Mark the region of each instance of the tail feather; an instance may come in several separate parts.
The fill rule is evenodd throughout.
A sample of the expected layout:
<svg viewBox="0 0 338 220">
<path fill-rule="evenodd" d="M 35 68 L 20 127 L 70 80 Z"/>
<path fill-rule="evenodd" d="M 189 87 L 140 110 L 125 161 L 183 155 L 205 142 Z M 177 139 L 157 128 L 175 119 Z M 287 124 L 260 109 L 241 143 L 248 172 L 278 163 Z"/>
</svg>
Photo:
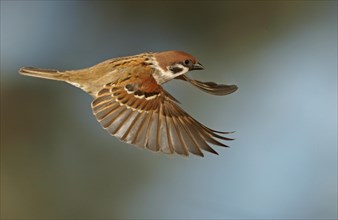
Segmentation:
<svg viewBox="0 0 338 220">
<path fill-rule="evenodd" d="M 19 71 L 20 74 L 35 77 L 49 79 L 54 80 L 58 80 L 63 81 L 63 72 L 57 70 L 51 69 L 43 69 L 31 67 L 21 67 Z"/>
</svg>

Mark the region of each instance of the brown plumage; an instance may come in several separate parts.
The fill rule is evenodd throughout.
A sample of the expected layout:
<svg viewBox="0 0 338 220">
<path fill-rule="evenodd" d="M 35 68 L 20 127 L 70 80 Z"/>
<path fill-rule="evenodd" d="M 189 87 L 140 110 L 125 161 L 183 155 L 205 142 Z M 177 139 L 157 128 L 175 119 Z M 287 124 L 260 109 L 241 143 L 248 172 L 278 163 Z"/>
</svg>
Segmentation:
<svg viewBox="0 0 338 220">
<path fill-rule="evenodd" d="M 217 154 L 208 144 L 228 147 L 219 140 L 233 140 L 222 135 L 230 132 L 219 132 L 206 127 L 194 119 L 179 107 L 177 100 L 162 88 L 161 84 L 173 79 L 180 79 L 188 82 L 205 92 L 215 95 L 224 95 L 229 94 L 237 90 L 236 85 L 221 85 L 211 82 L 205 83 L 191 79 L 184 75 L 187 71 L 203 69 L 202 65 L 192 55 L 179 51 L 166 51 L 157 53 L 145 53 L 133 56 L 111 59 L 85 69 L 68 71 L 63 71 L 25 67 L 20 69 L 20 74 L 36 77 L 64 81 L 82 89 L 94 97 L 92 104 L 93 113 L 104 129 L 124 142 L 132 144 L 154 151 L 159 151 L 170 154 L 175 153 L 187 156 L 191 153 L 196 155 L 203 156 L 202 150 Z"/>
</svg>

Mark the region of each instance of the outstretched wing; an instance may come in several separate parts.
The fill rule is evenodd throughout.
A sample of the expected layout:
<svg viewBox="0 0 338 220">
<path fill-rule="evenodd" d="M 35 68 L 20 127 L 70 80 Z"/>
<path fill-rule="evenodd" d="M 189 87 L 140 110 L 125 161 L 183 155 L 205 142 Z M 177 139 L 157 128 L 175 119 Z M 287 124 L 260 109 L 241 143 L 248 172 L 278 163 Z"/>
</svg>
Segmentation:
<svg viewBox="0 0 338 220">
<path fill-rule="evenodd" d="M 226 140 L 233 140 L 220 135 L 230 133 L 228 132 L 219 132 L 208 128 L 195 120 L 182 109 L 178 105 L 176 100 L 160 86 L 156 84 L 157 88 L 152 88 L 151 93 L 136 82 L 125 84 L 107 84 L 98 94 L 92 103 L 93 113 L 102 126 L 112 135 L 117 137 L 122 141 L 132 144 L 154 151 L 159 151 L 170 154 L 175 152 L 181 155 L 188 156 L 189 152 L 196 155 L 203 156 L 202 150 L 217 154 L 209 145 L 210 144 L 227 147 L 225 144 L 219 142 L 217 139 Z"/>
<path fill-rule="evenodd" d="M 195 86 L 203 91 L 213 95 L 220 95 L 218 96 L 226 95 L 230 94 L 236 91 L 239 88 L 235 85 L 229 85 L 219 84 L 212 82 L 203 82 L 196 80 L 194 80 L 190 78 L 185 75 L 182 75 L 178 77 L 177 78 L 188 82 Z"/>
</svg>

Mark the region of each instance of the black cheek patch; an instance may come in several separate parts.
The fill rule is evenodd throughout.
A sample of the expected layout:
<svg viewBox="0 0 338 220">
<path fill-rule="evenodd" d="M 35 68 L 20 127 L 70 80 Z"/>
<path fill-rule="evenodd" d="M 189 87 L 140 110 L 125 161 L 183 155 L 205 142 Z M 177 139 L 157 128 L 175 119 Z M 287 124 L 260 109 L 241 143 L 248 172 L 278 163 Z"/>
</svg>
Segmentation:
<svg viewBox="0 0 338 220">
<path fill-rule="evenodd" d="M 182 71 L 183 69 L 179 67 L 171 67 L 170 70 L 175 74 L 176 74 Z"/>
</svg>

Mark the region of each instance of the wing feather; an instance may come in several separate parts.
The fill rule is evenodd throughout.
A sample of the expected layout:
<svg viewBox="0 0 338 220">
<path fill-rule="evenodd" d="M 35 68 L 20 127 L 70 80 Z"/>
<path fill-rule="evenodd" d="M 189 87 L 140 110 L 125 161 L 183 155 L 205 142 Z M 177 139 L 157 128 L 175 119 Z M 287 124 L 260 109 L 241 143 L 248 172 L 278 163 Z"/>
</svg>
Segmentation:
<svg viewBox="0 0 338 220">
<path fill-rule="evenodd" d="M 178 128 L 176 120 L 176 115 L 175 117 L 174 112 L 172 108 L 169 108 L 169 114 L 171 115 L 170 119 L 172 123 L 171 122 L 172 128 L 172 133 L 174 133 L 177 135 L 175 139 L 172 139 L 174 146 L 175 151 L 179 154 L 187 156 L 188 154 L 188 149 L 185 142 L 184 141 L 180 131 Z M 167 107 L 171 107 L 173 106 L 169 106 Z"/>
<path fill-rule="evenodd" d="M 190 152 L 196 155 L 204 157 L 202 152 L 198 146 L 198 145 L 194 137 L 191 133 L 187 125 L 184 123 L 183 118 L 180 118 L 180 116 L 177 120 L 180 125 L 182 129 L 182 132 L 181 132 L 184 137 L 185 142 L 186 142 Z"/>
<path fill-rule="evenodd" d="M 198 144 L 199 148 L 200 148 L 211 153 L 218 154 L 214 149 L 210 147 L 208 143 L 206 142 L 204 137 L 203 136 L 200 132 L 196 132 L 196 128 L 192 127 L 194 126 L 189 123 L 186 123 L 187 126 L 192 134 L 194 134 L 194 137 L 196 141 Z M 184 120 L 186 120 L 185 118 Z"/>
<path fill-rule="evenodd" d="M 179 106 L 177 100 L 159 86 L 155 92 L 148 93 L 145 91 L 131 90 L 128 88 L 141 88 L 140 84 L 129 86 L 125 90 L 125 85 L 117 85 L 110 83 L 105 86 L 97 95 L 92 104 L 93 113 L 104 129 L 105 129 L 111 134 L 117 137 L 122 141 L 142 147 L 156 152 L 160 151 L 169 154 L 176 153 L 180 155 L 187 156 L 191 153 L 203 157 L 202 150 L 217 154 L 217 153 L 209 144 L 226 147 L 228 146 L 217 140 L 233 140 L 222 135 L 230 132 L 222 132 L 213 130 L 205 126 L 190 116 Z M 136 95 L 135 91 L 138 91 Z"/>
<path fill-rule="evenodd" d="M 98 108 L 95 110 L 97 110 L 96 112 L 96 116 L 99 121 L 103 119 L 108 115 L 115 110 L 120 107 L 119 104 L 120 103 L 113 102 L 111 103 L 110 103 L 106 105 L 102 105 L 101 104 L 102 108 Z"/>
<path fill-rule="evenodd" d="M 156 112 L 152 111 L 151 113 L 151 117 L 150 122 L 148 127 L 146 137 L 147 135 L 147 142 L 146 147 L 151 150 L 154 151 L 158 151 L 157 144 L 158 143 L 157 141 L 158 133 L 157 135 L 159 123 L 158 119 L 158 115 Z"/>
<path fill-rule="evenodd" d="M 138 130 L 139 126 L 141 125 L 142 119 L 145 115 L 144 114 L 140 114 L 136 111 L 134 111 L 135 115 L 135 118 L 133 120 L 129 120 L 131 121 L 128 128 L 124 134 L 121 138 L 121 140 L 127 142 L 127 143 L 131 143 L 133 138 Z"/>
<path fill-rule="evenodd" d="M 130 125 L 133 120 L 133 118 L 135 117 L 135 113 L 136 112 L 129 109 L 127 110 L 126 110 L 124 115 L 122 116 L 124 117 L 119 117 L 118 120 L 116 120 L 114 124 L 115 124 L 111 133 L 117 137 L 120 138 L 122 137 Z"/>
<path fill-rule="evenodd" d="M 132 144 L 134 144 L 142 147 L 145 148 L 147 143 L 147 138 L 148 128 L 150 123 L 151 117 L 151 113 L 144 113 L 145 115 L 144 119 L 141 124 L 141 125 L 138 130 L 136 134 L 134 140 L 133 138 Z"/>
<path fill-rule="evenodd" d="M 114 123 L 115 119 L 121 115 L 126 109 L 124 108 L 116 107 L 116 108 L 107 114 L 102 118 L 100 122 L 102 126 L 106 129 L 113 123 Z"/>
<path fill-rule="evenodd" d="M 167 108 L 163 108 L 162 111 L 162 116 L 163 114 L 166 127 L 165 125 L 166 132 L 161 133 L 165 136 L 162 136 L 164 140 L 165 138 L 168 145 L 166 146 L 161 147 L 162 152 L 171 154 L 175 152 L 171 139 L 172 137 L 172 133 L 170 131 L 170 117 L 168 113 L 168 109 Z"/>
<path fill-rule="evenodd" d="M 203 82 L 191 79 L 185 75 L 182 75 L 176 78 L 179 79 L 186 81 L 190 83 L 194 86 L 205 92 L 209 93 L 209 94 L 221 96 L 230 94 L 236 91 L 239 88 L 235 85 L 227 85 L 219 84 L 212 82 Z"/>
</svg>

